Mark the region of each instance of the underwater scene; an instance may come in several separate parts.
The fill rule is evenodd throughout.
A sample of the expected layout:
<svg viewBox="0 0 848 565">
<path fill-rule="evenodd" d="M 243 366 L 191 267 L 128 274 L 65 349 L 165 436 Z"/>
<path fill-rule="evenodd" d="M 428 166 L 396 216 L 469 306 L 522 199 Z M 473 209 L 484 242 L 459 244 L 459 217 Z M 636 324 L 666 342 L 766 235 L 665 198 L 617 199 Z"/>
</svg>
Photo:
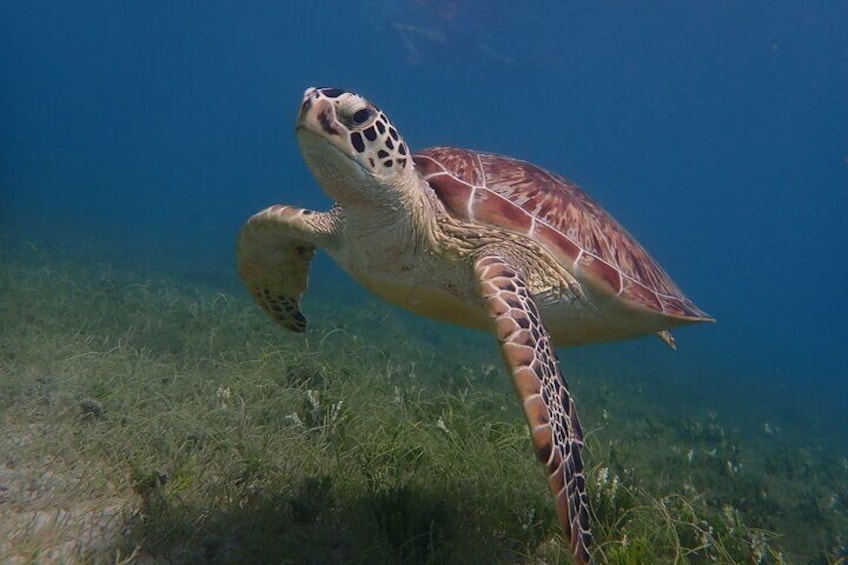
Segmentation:
<svg viewBox="0 0 848 565">
<path fill-rule="evenodd" d="M 0 563 L 184 564 L 279 563 L 489 564 L 848 563 L 848 382 L 845 356 L 848 166 L 848 1 L 605 2 L 486 0 L 67 3 L 46 1 L 0 3 Z"/>
</svg>

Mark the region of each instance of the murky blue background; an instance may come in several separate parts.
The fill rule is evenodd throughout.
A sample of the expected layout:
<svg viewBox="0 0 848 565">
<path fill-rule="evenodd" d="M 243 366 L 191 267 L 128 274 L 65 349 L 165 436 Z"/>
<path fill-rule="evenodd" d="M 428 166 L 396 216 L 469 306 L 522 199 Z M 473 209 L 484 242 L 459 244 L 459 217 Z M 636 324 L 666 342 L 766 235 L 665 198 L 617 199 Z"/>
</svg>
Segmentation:
<svg viewBox="0 0 848 565">
<path fill-rule="evenodd" d="M 696 302 L 718 319 L 718 324 L 678 331 L 679 351 L 672 354 L 656 338 L 561 353 L 589 387 L 592 373 L 616 373 L 675 404 L 686 399 L 705 410 L 769 421 L 806 433 L 848 436 L 848 380 L 845 366 L 848 185 L 848 4 L 845 0 L 588 2 L 482 0 L 323 2 L 2 2 L 0 12 L 0 234 L 86 248 L 153 269 L 235 289 L 234 242 L 243 219 L 275 201 L 322 208 L 329 205 L 304 166 L 291 128 L 303 89 L 314 84 L 358 90 L 388 112 L 413 148 L 437 144 L 469 146 L 528 159 L 576 180 L 641 240 Z M 352 284 L 324 261 L 318 276 Z"/>
</svg>

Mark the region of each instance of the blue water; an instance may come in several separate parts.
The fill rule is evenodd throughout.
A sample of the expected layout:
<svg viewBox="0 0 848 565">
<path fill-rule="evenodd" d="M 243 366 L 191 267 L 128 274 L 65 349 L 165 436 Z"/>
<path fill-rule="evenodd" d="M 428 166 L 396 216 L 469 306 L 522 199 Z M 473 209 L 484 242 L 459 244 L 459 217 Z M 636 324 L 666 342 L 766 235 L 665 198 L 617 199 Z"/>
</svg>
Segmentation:
<svg viewBox="0 0 848 565">
<path fill-rule="evenodd" d="M 672 354 L 656 339 L 587 348 L 572 355 L 587 371 L 616 371 L 669 398 L 700 398 L 705 408 L 741 414 L 754 405 L 787 429 L 803 426 L 848 435 L 848 388 L 844 355 L 848 309 L 845 293 L 848 193 L 848 4 L 845 0 L 592 2 L 574 1 L 440 0 L 321 2 L 2 2 L 0 13 L 0 234 L 81 246 L 96 245 L 126 257 L 182 264 L 234 281 L 234 240 L 245 217 L 276 201 L 321 208 L 329 205 L 302 162 L 291 127 L 304 88 L 326 84 L 359 91 L 387 111 L 414 149 L 436 144 L 469 146 L 528 159 L 574 179 L 614 214 L 657 257 L 685 291 L 719 323 L 678 331 L 679 351 Z"/>
</svg>

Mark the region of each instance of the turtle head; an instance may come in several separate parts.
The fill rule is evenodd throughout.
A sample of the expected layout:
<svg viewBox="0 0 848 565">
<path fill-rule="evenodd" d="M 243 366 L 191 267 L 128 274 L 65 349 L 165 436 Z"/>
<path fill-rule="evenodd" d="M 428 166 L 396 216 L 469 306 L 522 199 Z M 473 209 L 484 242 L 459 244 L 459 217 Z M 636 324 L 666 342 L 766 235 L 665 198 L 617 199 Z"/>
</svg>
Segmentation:
<svg viewBox="0 0 848 565">
<path fill-rule="evenodd" d="M 414 166 L 407 146 L 395 128 L 380 109 L 358 94 L 334 88 L 311 88 L 306 90 L 297 119 L 296 133 L 305 159 L 314 176 L 331 198 L 343 204 L 360 202 L 367 204 L 392 198 L 391 190 L 413 185 L 403 180 L 414 176 Z"/>
</svg>

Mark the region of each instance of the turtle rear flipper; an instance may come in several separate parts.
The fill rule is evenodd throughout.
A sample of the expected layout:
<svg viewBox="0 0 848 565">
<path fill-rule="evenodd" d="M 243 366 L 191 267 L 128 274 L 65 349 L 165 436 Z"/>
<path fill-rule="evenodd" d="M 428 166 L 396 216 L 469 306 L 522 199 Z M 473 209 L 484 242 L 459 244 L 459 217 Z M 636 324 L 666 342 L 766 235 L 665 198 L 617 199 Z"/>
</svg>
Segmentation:
<svg viewBox="0 0 848 565">
<path fill-rule="evenodd" d="M 320 215 L 300 208 L 276 205 L 270 207 L 253 216 L 243 227 L 238 242 L 237 258 L 239 274 L 262 309 L 285 328 L 297 332 L 305 332 L 308 321 L 300 310 L 300 301 L 308 285 L 309 266 L 317 245 L 313 243 L 316 233 L 310 218 Z"/>
</svg>

